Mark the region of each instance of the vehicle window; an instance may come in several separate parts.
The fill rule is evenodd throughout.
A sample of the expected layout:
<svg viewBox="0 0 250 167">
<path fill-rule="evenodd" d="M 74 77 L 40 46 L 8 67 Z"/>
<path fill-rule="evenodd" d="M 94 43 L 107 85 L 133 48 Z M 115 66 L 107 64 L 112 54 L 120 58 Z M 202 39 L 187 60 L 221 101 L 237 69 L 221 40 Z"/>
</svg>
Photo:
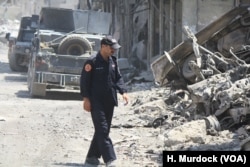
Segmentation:
<svg viewBox="0 0 250 167">
<path fill-rule="evenodd" d="M 21 36 L 20 41 L 25 42 L 30 42 L 34 36 L 34 32 L 32 31 L 33 32 L 28 31 L 24 31 Z"/>
</svg>

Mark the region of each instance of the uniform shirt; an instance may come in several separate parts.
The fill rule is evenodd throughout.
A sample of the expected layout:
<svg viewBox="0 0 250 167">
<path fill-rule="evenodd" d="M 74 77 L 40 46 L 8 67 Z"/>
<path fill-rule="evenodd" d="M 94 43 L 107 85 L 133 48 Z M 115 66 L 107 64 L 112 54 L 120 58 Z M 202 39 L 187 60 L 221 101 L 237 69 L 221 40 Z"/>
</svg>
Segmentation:
<svg viewBox="0 0 250 167">
<path fill-rule="evenodd" d="M 107 61 L 104 60 L 101 55 L 99 51 L 96 56 L 92 56 L 90 59 L 85 62 L 81 75 L 80 86 L 80 92 L 82 96 L 82 97 L 86 97 L 90 99 L 98 100 L 102 100 L 107 98 L 111 98 L 116 106 L 118 105 L 117 96 L 117 89 L 121 95 L 122 94 L 126 92 L 127 92 L 124 82 L 119 70 L 116 57 L 112 56 L 108 58 L 110 59 Z"/>
</svg>

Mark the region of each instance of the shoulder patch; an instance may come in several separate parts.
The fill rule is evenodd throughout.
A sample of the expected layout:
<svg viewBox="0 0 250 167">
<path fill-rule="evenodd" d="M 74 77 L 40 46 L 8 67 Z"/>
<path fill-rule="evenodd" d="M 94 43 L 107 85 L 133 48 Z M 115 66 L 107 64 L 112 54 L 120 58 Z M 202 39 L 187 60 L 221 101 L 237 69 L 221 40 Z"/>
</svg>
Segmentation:
<svg viewBox="0 0 250 167">
<path fill-rule="evenodd" d="M 90 64 L 86 64 L 84 68 L 86 72 L 88 72 L 92 70 L 92 66 Z"/>
</svg>

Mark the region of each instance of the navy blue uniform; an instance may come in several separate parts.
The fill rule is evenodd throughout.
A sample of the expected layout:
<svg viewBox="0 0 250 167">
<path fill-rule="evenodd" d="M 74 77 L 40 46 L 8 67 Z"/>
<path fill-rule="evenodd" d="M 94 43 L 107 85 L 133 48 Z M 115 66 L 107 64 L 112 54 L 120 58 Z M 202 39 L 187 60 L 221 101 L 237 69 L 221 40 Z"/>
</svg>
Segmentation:
<svg viewBox="0 0 250 167">
<path fill-rule="evenodd" d="M 101 57 L 100 52 L 95 56 L 91 57 L 84 65 L 81 76 L 81 81 L 80 85 L 82 97 L 88 97 L 91 103 L 91 114 L 95 130 L 95 132 L 88 152 L 87 157 L 94 157 L 98 158 L 103 157 L 105 163 L 111 160 L 115 160 L 116 158 L 112 142 L 109 136 L 110 128 L 113 115 L 114 107 L 118 105 L 117 94 L 117 89 L 121 95 L 126 92 L 126 89 L 121 75 L 118 66 L 116 58 L 117 57 L 111 56 L 107 62 Z"/>
</svg>

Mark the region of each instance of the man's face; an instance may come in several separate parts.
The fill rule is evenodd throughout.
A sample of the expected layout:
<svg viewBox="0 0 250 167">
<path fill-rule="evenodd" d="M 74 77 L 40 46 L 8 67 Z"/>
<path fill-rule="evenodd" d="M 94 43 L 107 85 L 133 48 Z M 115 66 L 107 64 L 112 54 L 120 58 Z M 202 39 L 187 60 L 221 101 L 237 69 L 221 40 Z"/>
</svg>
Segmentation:
<svg viewBox="0 0 250 167">
<path fill-rule="evenodd" d="M 109 45 L 103 45 L 103 49 L 105 54 L 108 56 L 110 56 L 114 54 L 116 50 Z"/>
</svg>

